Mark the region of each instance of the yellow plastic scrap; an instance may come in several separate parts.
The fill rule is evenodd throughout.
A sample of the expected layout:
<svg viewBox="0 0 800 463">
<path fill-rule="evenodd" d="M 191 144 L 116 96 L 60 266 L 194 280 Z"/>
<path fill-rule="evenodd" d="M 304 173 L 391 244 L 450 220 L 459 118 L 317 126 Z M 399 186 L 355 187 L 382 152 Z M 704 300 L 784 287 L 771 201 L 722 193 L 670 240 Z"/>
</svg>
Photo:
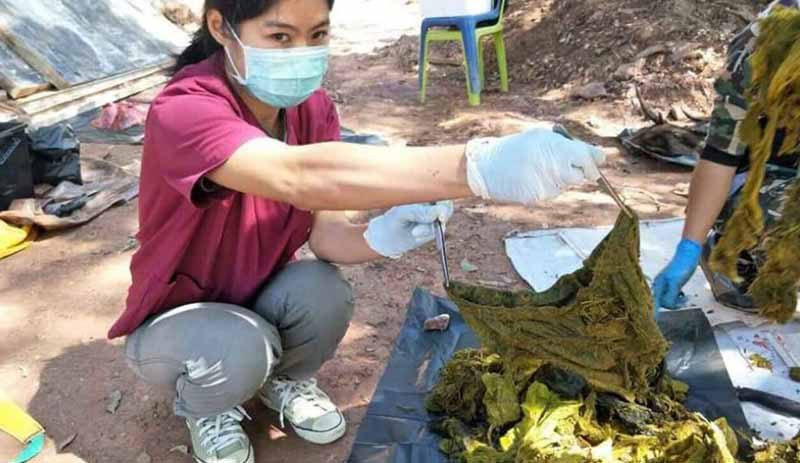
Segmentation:
<svg viewBox="0 0 800 463">
<path fill-rule="evenodd" d="M 22 409 L 13 402 L 0 390 L 0 431 L 7 433 L 25 446 L 22 452 L 10 463 L 23 463 L 28 461 L 40 453 L 43 449 L 45 436 L 43 427 Z"/>
<path fill-rule="evenodd" d="M 11 226 L 0 219 L 0 260 L 25 249 L 30 246 L 36 237 L 36 228 L 32 225 L 28 225 L 21 227 Z"/>
<path fill-rule="evenodd" d="M 0 429 L 13 437 L 23 443 L 28 441 L 34 436 L 43 432 L 42 426 L 32 418 L 28 414 L 0 392 Z"/>
</svg>

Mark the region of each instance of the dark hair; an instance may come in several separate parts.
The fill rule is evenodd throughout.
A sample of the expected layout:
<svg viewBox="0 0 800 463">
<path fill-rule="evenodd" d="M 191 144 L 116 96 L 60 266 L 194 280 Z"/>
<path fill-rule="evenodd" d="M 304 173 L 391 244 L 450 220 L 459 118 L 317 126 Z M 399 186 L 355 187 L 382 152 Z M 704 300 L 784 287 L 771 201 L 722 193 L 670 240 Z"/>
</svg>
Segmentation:
<svg viewBox="0 0 800 463">
<path fill-rule="evenodd" d="M 201 28 L 194 33 L 191 43 L 178 57 L 172 72 L 176 72 L 186 66 L 198 63 L 206 59 L 223 48 L 214 38 L 209 31 L 207 20 L 207 14 L 212 9 L 218 10 L 227 21 L 235 27 L 245 21 L 259 16 L 281 0 L 205 0 Z M 334 0 L 327 0 L 330 8 L 333 8 Z"/>
</svg>

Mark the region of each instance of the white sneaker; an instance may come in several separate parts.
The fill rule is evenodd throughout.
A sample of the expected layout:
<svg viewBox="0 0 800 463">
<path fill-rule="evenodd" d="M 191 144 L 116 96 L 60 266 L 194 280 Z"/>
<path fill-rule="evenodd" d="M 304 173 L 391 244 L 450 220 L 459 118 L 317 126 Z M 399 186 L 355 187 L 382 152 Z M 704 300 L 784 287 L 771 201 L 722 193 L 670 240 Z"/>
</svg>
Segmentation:
<svg viewBox="0 0 800 463">
<path fill-rule="evenodd" d="M 284 418 L 288 419 L 297 435 L 310 442 L 317 444 L 329 444 L 341 438 L 346 433 L 346 425 L 344 417 L 328 396 L 317 385 L 316 378 L 305 381 L 292 381 L 284 379 L 271 379 L 262 389 L 260 395 L 262 402 L 269 408 L 276 411 L 280 414 L 281 427 L 284 427 Z"/>
<path fill-rule="evenodd" d="M 238 407 L 230 411 L 214 417 L 195 419 L 186 419 L 192 440 L 193 456 L 196 462 L 203 463 L 254 463 L 254 452 L 249 440 L 240 424 L 245 417 L 250 418 L 242 407 Z"/>
</svg>

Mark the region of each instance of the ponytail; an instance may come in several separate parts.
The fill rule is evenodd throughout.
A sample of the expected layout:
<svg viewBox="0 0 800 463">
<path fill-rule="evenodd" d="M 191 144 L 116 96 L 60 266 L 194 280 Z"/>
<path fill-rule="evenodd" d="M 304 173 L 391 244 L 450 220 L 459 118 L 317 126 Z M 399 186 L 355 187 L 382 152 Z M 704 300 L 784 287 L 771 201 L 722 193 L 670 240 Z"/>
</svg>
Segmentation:
<svg viewBox="0 0 800 463">
<path fill-rule="evenodd" d="M 204 20 L 201 28 L 194 33 L 190 44 L 177 58 L 176 63 L 172 70 L 174 74 L 186 66 L 198 63 L 208 58 L 218 51 L 222 49 L 222 45 L 217 42 L 210 32 L 207 21 Z"/>
</svg>

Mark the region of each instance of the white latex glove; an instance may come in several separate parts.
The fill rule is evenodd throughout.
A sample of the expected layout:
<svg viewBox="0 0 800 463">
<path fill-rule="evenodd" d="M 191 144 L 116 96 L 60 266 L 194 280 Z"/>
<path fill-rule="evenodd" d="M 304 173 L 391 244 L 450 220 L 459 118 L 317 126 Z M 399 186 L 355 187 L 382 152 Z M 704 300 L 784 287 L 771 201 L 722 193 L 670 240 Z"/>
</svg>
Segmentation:
<svg viewBox="0 0 800 463">
<path fill-rule="evenodd" d="M 371 220 L 364 236 L 371 249 L 383 256 L 391 258 L 399 258 L 405 253 L 429 243 L 435 239 L 435 232 L 433 223 L 438 219 L 445 225 L 452 215 L 454 208 L 452 201 L 443 201 L 435 204 L 420 204 L 399 206 L 391 209 L 384 214 Z"/>
<path fill-rule="evenodd" d="M 533 129 L 511 136 L 500 138 L 481 138 L 470 141 L 466 148 L 468 183 L 474 194 L 488 200 L 528 204 L 556 196 L 567 186 L 581 183 L 586 180 L 597 181 L 600 175 L 596 164 L 604 162 L 604 154 L 597 148 L 579 141 L 574 141 L 547 129 Z"/>
</svg>

